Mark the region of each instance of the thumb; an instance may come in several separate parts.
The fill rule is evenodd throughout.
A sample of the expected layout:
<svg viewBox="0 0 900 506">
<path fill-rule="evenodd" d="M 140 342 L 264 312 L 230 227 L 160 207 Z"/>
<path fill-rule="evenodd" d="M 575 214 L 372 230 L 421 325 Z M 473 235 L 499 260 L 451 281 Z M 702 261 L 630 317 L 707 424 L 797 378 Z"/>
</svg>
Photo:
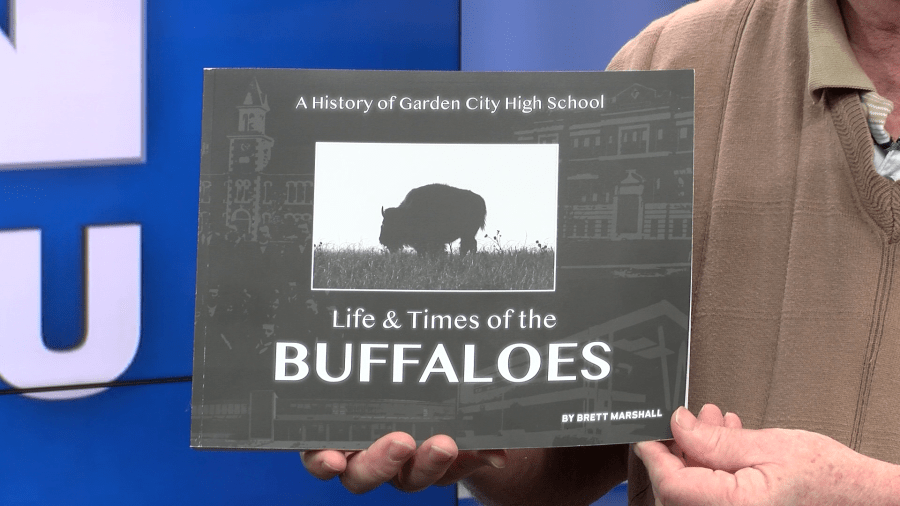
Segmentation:
<svg viewBox="0 0 900 506">
<path fill-rule="evenodd" d="M 759 444 L 757 431 L 733 427 L 727 427 L 706 423 L 698 419 L 686 409 L 682 407 L 673 414 L 671 426 L 675 440 L 685 456 L 694 460 L 697 465 L 715 470 L 731 472 L 760 463 L 758 452 Z"/>
</svg>

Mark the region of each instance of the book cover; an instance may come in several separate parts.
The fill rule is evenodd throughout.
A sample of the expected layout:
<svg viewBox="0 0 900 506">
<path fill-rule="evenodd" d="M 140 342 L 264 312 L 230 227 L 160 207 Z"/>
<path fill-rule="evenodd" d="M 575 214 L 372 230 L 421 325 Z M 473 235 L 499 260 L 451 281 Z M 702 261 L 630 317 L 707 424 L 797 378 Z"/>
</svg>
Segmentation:
<svg viewBox="0 0 900 506">
<path fill-rule="evenodd" d="M 204 77 L 191 442 L 197 448 L 360 449 L 388 432 L 404 430 L 420 441 L 439 433 L 453 436 L 461 449 L 563 446 L 618 443 L 668 438 L 670 414 L 686 401 L 689 342 L 694 104 L 692 71 L 488 73 L 258 69 L 208 69 Z"/>
</svg>

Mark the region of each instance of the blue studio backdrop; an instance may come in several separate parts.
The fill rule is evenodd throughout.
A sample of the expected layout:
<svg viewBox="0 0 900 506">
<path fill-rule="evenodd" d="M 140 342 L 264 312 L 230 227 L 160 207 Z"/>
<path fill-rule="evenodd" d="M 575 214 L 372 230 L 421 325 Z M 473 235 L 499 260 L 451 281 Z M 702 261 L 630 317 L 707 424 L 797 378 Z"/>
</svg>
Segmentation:
<svg viewBox="0 0 900 506">
<path fill-rule="evenodd" d="M 0 453 L 0 504 L 42 505 L 57 504 L 254 504 L 277 505 L 372 504 L 455 504 L 455 487 L 436 488 L 412 497 L 386 486 L 367 496 L 354 496 L 344 491 L 337 480 L 323 484 L 305 473 L 297 453 L 202 452 L 189 449 L 190 395 L 203 67 L 279 67 L 458 70 L 459 8 L 457 0 L 310 1 L 154 0 L 145 3 L 145 161 L 138 163 L 0 171 L 0 230 L 41 229 L 43 334 L 47 347 L 65 349 L 77 345 L 85 334 L 83 228 L 90 225 L 140 224 L 142 281 L 140 342 L 134 360 L 116 382 L 151 380 L 151 384 L 113 387 L 91 397 L 62 401 L 38 400 L 15 394 L 7 383 L 0 386 L 0 433 L 6 434 Z M 32 20 L 21 16 L 32 0 L 16 0 L 15 8 L 5 25 L 14 25 L 20 58 Z M 0 80 L 18 79 L 14 72 L 0 67 Z M 99 139 L 115 133 L 99 128 L 91 134 Z M 90 8 L 97 0 L 66 0 Z M 0 137 L 0 151 L 12 148 L 4 138 Z M 117 1 L 105 1 L 106 9 L 116 11 Z M 72 84 L 62 80 L 49 85 L 64 88 Z M 101 80 L 99 75 L 83 75 L 84 81 Z M 52 41 L 65 52 L 67 40 Z M 4 13 L 13 0 L 0 1 Z M 30 115 L 13 120 L 28 123 Z M 11 44 L 0 35 L 0 46 Z M 17 99 L 6 95 L 3 104 Z"/>
<path fill-rule="evenodd" d="M 0 450 L 0 504 L 25 505 L 68 504 L 264 504 L 269 505 L 456 504 L 456 487 L 435 488 L 410 496 L 385 486 L 366 496 L 352 496 L 335 480 L 323 483 L 306 474 L 296 452 L 197 452 L 188 447 L 194 306 L 202 72 L 205 67 L 274 67 L 447 70 L 573 70 L 602 68 L 618 47 L 652 19 L 686 2 L 671 0 L 641 0 L 618 4 L 588 0 L 543 1 L 439 0 L 273 0 L 261 3 L 232 0 L 0 0 L 0 111 L 4 118 L 0 133 L 0 432 L 6 435 Z M 139 278 L 135 340 L 120 373 L 98 380 L 89 372 L 103 370 L 103 353 L 87 356 L 80 367 L 88 376 L 68 375 L 51 359 L 61 352 L 85 350 L 97 325 L 88 325 L 86 313 L 102 301 L 89 301 L 86 229 L 124 224 L 139 229 Z M 107 389 L 93 395 L 53 400 L 46 398 L 61 386 L 100 383 Z M 22 343 L 33 335 L 16 332 L 30 324 L 52 353 L 22 354 Z M 130 276 L 114 250 L 104 269 Z M 31 293 L 38 302 L 37 316 L 17 309 Z M 40 230 L 39 257 L 23 247 L 38 236 L 20 233 Z M 78 45 L 79 34 L 102 45 Z M 18 261 L 30 257 L 34 275 Z M 139 51 L 127 51 L 138 40 Z M 125 4 L 138 7 L 125 14 Z"/>
</svg>

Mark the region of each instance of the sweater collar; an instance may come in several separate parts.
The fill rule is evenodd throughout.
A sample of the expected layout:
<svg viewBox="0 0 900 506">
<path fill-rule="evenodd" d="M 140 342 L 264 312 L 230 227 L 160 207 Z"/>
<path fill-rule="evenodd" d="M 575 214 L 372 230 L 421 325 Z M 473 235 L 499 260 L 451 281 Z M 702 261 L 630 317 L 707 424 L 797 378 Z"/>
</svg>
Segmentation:
<svg viewBox="0 0 900 506">
<path fill-rule="evenodd" d="M 808 92 L 816 99 L 820 95 L 820 91 L 826 88 L 846 88 L 869 91 L 876 90 L 856 60 L 848 40 L 837 0 L 809 0 L 807 5 L 808 15 L 807 20 L 809 56 Z"/>
</svg>

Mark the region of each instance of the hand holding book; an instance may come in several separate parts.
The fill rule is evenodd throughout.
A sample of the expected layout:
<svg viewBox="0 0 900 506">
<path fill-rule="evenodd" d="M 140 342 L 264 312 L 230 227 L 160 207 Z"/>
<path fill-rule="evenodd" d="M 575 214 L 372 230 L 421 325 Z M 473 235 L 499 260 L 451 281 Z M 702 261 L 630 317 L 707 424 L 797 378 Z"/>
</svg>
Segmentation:
<svg viewBox="0 0 900 506">
<path fill-rule="evenodd" d="M 499 469 L 505 467 L 507 460 L 507 450 L 459 451 L 454 440 L 448 436 L 437 435 L 430 438 L 417 448 L 411 435 L 401 432 L 394 432 L 377 440 L 366 450 L 349 452 L 337 450 L 323 450 L 302 452 L 302 459 L 305 467 L 312 475 L 325 481 L 339 475 L 344 486 L 353 493 L 367 492 L 387 482 L 403 491 L 414 492 L 432 485 L 448 485 L 466 477 L 482 467 L 489 466 Z"/>
<path fill-rule="evenodd" d="M 444 435 L 433 436 L 416 449 L 411 435 L 395 431 L 377 440 L 366 450 L 359 451 L 323 450 L 307 451 L 302 454 L 303 464 L 312 475 L 325 480 L 338 476 L 345 487 L 353 493 L 365 493 L 385 483 L 407 492 L 417 491 L 432 485 L 447 485 L 463 479 L 479 498 L 492 504 L 538 505 L 543 504 L 590 504 L 624 479 L 628 445 L 614 445 L 559 448 L 533 448 L 460 451 L 452 438 Z"/>
</svg>

